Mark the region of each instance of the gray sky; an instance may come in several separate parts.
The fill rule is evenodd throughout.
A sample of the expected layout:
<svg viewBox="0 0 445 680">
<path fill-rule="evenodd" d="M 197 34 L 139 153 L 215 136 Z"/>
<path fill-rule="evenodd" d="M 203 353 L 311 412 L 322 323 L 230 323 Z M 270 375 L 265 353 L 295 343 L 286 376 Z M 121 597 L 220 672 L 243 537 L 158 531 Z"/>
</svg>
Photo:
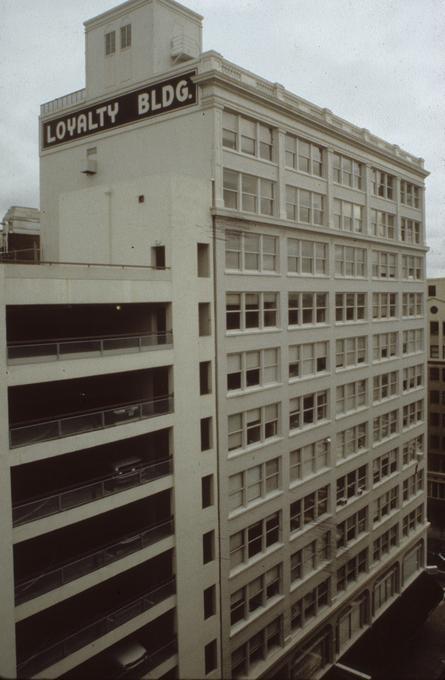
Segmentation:
<svg viewBox="0 0 445 680">
<path fill-rule="evenodd" d="M 230 60 L 274 82 L 281 82 L 286 88 L 424 159 L 431 174 L 427 181 L 427 206 L 428 276 L 445 276 L 445 0 L 186 0 L 185 4 L 204 16 L 204 49 L 214 49 Z M 38 181 L 38 117 L 40 104 L 84 86 L 84 54 L 83 21 L 120 3 L 112 0 L 0 0 L 1 20 L 0 37 L 0 218 L 11 204 L 39 206 Z"/>
</svg>

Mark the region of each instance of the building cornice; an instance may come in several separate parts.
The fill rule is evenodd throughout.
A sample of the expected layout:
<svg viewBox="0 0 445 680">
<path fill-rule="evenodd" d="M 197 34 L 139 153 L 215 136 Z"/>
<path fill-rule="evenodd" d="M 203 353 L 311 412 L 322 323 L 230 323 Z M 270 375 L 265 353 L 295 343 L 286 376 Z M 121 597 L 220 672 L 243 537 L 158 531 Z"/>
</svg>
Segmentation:
<svg viewBox="0 0 445 680">
<path fill-rule="evenodd" d="M 128 14 L 129 12 L 148 4 L 162 4 L 167 7 L 186 17 L 195 21 L 196 23 L 201 24 L 203 16 L 191 10 L 174 0 L 127 0 L 127 1 L 115 7 L 84 22 L 85 31 L 110 22 Z"/>
<path fill-rule="evenodd" d="M 225 60 L 218 52 L 207 52 L 201 55 L 199 73 L 194 80 L 201 85 L 208 83 L 216 84 L 259 103 L 265 104 L 294 117 L 317 130 L 328 134 L 348 143 L 352 142 L 368 153 L 380 156 L 385 161 L 391 161 L 406 168 L 411 172 L 415 172 L 425 179 L 430 173 L 424 169 L 424 161 L 372 134 L 366 128 L 360 128 L 336 116 L 328 109 L 323 109 L 289 92 L 280 84 L 267 81 Z"/>
</svg>

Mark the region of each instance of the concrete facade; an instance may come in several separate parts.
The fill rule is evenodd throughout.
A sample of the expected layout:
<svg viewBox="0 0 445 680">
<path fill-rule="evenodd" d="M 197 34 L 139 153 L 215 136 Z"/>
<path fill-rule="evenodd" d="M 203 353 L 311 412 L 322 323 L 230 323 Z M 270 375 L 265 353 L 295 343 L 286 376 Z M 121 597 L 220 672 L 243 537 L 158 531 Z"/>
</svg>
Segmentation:
<svg viewBox="0 0 445 680">
<path fill-rule="evenodd" d="M 424 178 L 423 161 L 211 52 L 201 53 L 201 17 L 171 0 L 132 0 L 86 23 L 86 88 L 41 106 L 41 264 L 0 266 L 2 316 L 6 320 L 1 355 L 6 380 L 2 394 L 2 546 L 2 623 L 0 675 L 88 677 L 107 667 L 121 639 L 137 640 L 150 650 L 143 677 L 320 677 L 425 567 L 425 307 Z M 137 452 L 143 460 L 121 488 L 107 466 Z M 94 566 L 72 569 L 86 551 L 79 537 L 87 539 Z M 31 553 L 38 555 L 39 573 L 29 573 L 24 564 Z M 44 561 L 50 540 L 60 541 L 60 554 Z M 167 442 L 162 462 L 155 454 L 160 441 Z M 137 533 L 139 547 L 126 548 Z M 49 585 L 35 586 L 57 572 Z"/>
</svg>

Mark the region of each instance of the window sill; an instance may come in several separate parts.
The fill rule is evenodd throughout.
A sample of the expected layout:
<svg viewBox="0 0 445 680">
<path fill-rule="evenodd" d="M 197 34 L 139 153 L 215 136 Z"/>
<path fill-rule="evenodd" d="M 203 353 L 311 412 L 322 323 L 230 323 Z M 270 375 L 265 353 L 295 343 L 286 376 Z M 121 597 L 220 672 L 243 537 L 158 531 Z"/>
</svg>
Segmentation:
<svg viewBox="0 0 445 680">
<path fill-rule="evenodd" d="M 290 543 L 297 539 L 298 539 L 305 535 L 305 534 L 313 532 L 313 530 L 329 520 L 332 520 L 333 516 L 332 513 L 325 513 L 314 521 L 308 523 L 308 524 L 301 528 L 293 530 L 290 530 L 289 537 L 289 541 Z M 326 527 L 326 531 L 333 527 L 330 525 Z"/>
<path fill-rule="evenodd" d="M 232 275 L 259 276 L 278 277 L 282 276 L 280 271 L 275 271 L 247 270 L 243 270 L 227 269 L 224 270 L 226 275 Z"/>
<path fill-rule="evenodd" d="M 318 323 L 312 323 L 292 324 L 288 324 L 287 328 L 289 331 L 296 330 L 306 329 L 321 328 L 328 328 L 332 325 L 328 322 L 322 322 Z"/>
<path fill-rule="evenodd" d="M 272 500 L 278 497 L 283 494 L 283 489 L 278 489 L 271 492 L 264 496 L 254 500 L 249 503 L 245 506 L 239 507 L 233 510 L 228 513 L 228 519 L 230 520 L 235 519 L 251 510 L 255 509 Z"/>
<path fill-rule="evenodd" d="M 341 420 L 350 416 L 354 414 L 360 413 L 364 411 L 369 409 L 368 405 L 362 405 L 357 408 L 346 411 L 336 415 L 335 418 L 336 421 L 341 421 Z"/>
<path fill-rule="evenodd" d="M 229 637 L 230 638 L 234 637 L 241 631 L 251 624 L 256 620 L 275 606 L 278 602 L 282 602 L 284 599 L 284 595 L 280 594 L 273 597 L 264 605 L 255 610 L 248 618 L 242 620 L 231 626 Z"/>
<path fill-rule="evenodd" d="M 263 560 L 270 555 L 281 550 L 284 546 L 283 542 L 278 542 L 267 548 L 266 550 L 259 553 L 241 564 L 237 565 L 230 569 L 229 579 L 231 579 L 250 568 L 253 565 Z"/>
<path fill-rule="evenodd" d="M 310 278 L 317 279 L 315 278 L 329 279 L 330 276 L 329 273 L 316 273 L 290 272 L 288 271 L 286 275 L 290 278 L 299 278 L 301 277 L 306 278 Z"/>
<path fill-rule="evenodd" d="M 350 186 L 350 185 L 338 182 L 337 183 L 334 179 L 333 184 L 336 187 L 340 187 L 344 189 L 350 190 L 355 192 L 363 197 L 366 196 L 366 190 L 355 187 Z"/>
<path fill-rule="evenodd" d="M 325 570 L 328 564 L 330 564 L 330 560 L 324 560 L 324 561 L 311 570 L 310 573 L 306 574 L 301 578 L 291 582 L 290 587 L 290 592 L 291 594 L 297 590 L 311 580 L 315 576 L 319 575 L 319 573 Z"/>
<path fill-rule="evenodd" d="M 289 378 L 288 383 L 289 385 L 297 384 L 302 381 L 310 379 L 311 380 L 321 377 L 325 377 L 331 374 L 332 373 L 328 370 L 324 370 L 317 373 L 309 374 L 299 377 L 295 377 Z"/>
<path fill-rule="evenodd" d="M 227 392 L 227 398 L 229 399 L 236 398 L 241 396 L 255 394 L 267 390 L 276 388 L 281 386 L 284 384 L 281 382 L 273 382 L 275 383 L 270 383 L 266 385 L 261 385 L 253 386 L 249 388 L 233 390 Z"/>
<path fill-rule="evenodd" d="M 257 335 L 261 333 L 272 333 L 281 332 L 282 329 L 279 327 L 266 327 L 264 328 L 259 328 L 244 330 L 235 329 L 233 330 L 226 330 L 225 337 L 233 337 L 250 335 Z"/>
<path fill-rule="evenodd" d="M 325 474 L 330 470 L 330 466 L 326 466 L 302 478 L 295 479 L 290 481 L 289 488 L 292 492 L 292 490 L 313 480 Z"/>
<path fill-rule="evenodd" d="M 262 157 L 255 154 L 252 154 L 228 147 L 222 144 L 222 148 L 223 152 L 228 152 L 233 155 L 238 156 L 245 159 L 245 158 L 254 160 L 276 168 L 278 167 L 278 162 L 275 160 L 271 160 L 266 158 L 262 158 Z M 231 167 L 226 169 L 231 170 Z"/>
<path fill-rule="evenodd" d="M 281 441 L 285 438 L 278 435 L 267 439 L 261 442 L 253 444 L 249 446 L 231 451 L 228 452 L 228 458 L 229 460 L 237 458 L 239 456 L 252 452 L 270 445 L 271 444 Z"/>
<path fill-rule="evenodd" d="M 327 424 L 331 422 L 331 420 L 327 418 L 322 420 L 321 420 L 314 423 L 310 423 L 303 426 L 289 431 L 289 437 L 290 439 L 301 434 L 303 432 L 320 427 Z"/>
<path fill-rule="evenodd" d="M 285 165 L 285 170 L 317 181 L 321 181 L 326 184 L 327 184 L 328 181 L 326 177 L 318 175 L 314 173 L 307 172 L 295 167 Z M 299 188 L 301 187 L 296 187 Z"/>
</svg>

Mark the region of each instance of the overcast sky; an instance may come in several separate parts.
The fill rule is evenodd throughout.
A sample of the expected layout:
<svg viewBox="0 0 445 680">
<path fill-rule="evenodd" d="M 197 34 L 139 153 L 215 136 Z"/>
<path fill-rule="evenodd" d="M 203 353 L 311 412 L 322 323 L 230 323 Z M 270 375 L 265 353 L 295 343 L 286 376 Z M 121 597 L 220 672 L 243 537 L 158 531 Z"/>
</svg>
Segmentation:
<svg viewBox="0 0 445 680">
<path fill-rule="evenodd" d="M 291 91 L 422 158 L 431 174 L 427 181 L 427 208 L 428 276 L 445 276 L 445 0 L 188 0 L 185 4 L 204 16 L 204 50 L 214 49 L 230 60 L 274 82 L 280 82 Z M 40 104 L 84 86 L 84 54 L 83 21 L 119 4 L 111 0 L 0 0 L 2 22 L 0 32 L 0 219 L 11 205 L 39 206 L 38 171 L 38 117 Z"/>
</svg>

